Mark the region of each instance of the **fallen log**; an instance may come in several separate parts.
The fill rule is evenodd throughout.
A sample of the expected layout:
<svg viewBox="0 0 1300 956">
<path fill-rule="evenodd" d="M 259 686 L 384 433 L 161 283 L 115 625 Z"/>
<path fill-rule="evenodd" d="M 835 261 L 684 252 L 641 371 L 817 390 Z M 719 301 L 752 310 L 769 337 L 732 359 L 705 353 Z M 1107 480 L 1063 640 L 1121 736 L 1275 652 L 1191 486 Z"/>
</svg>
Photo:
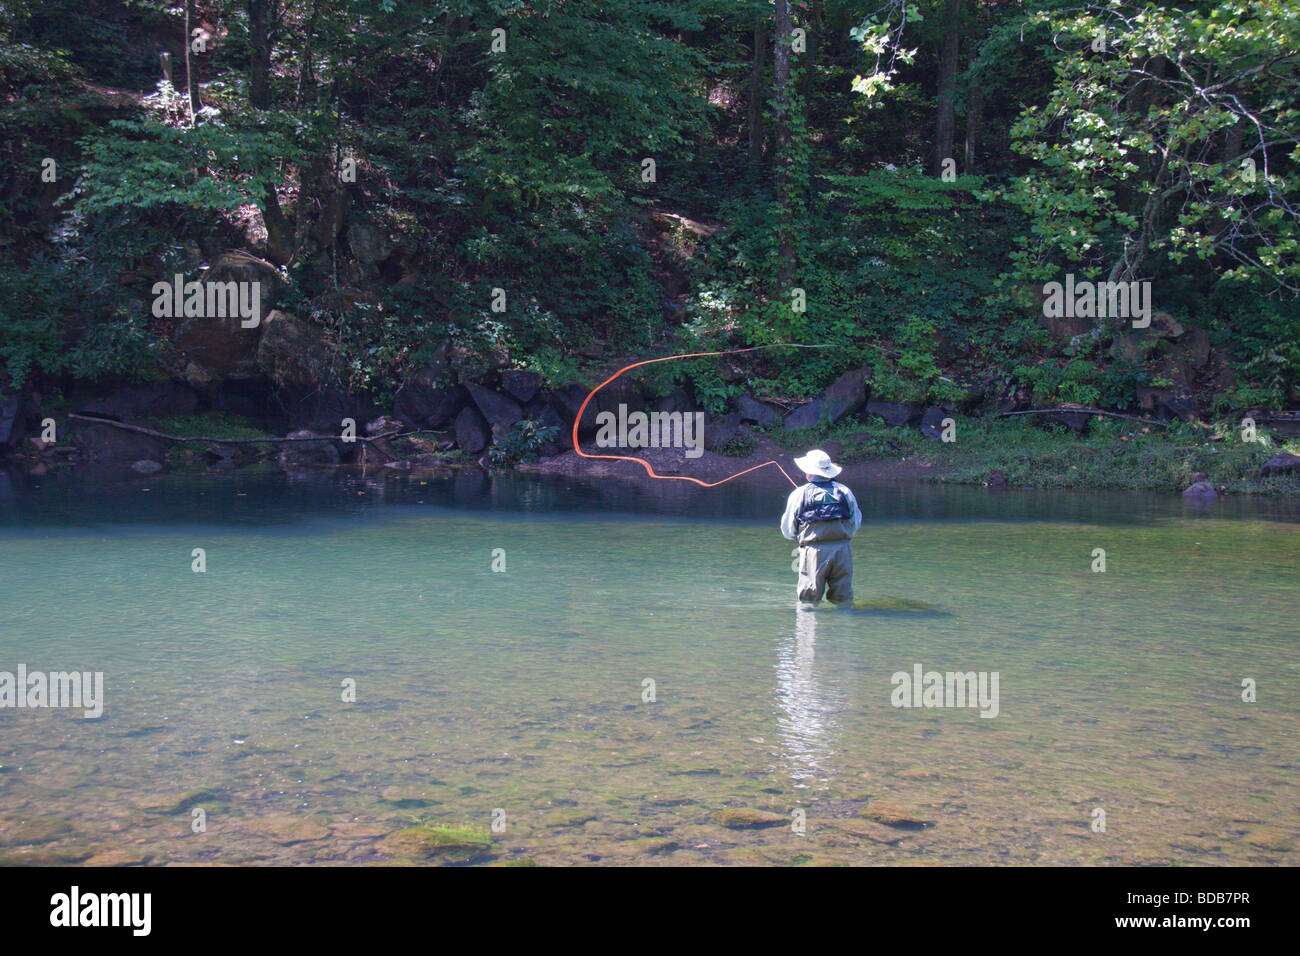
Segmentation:
<svg viewBox="0 0 1300 956">
<path fill-rule="evenodd" d="M 1167 428 L 1169 423 L 1099 409 L 1076 407 L 1055 407 L 1051 408 L 1003 412 L 992 415 L 991 418 L 996 418 L 1020 415 L 1037 414 L 1071 413 L 1097 415 Z"/>
<path fill-rule="evenodd" d="M 75 420 L 104 425 L 141 434 L 158 439 L 173 442 L 202 442 L 236 444 L 285 443 L 330 440 L 354 441 L 368 443 L 383 439 L 393 439 L 418 434 L 421 430 L 416 430 L 408 432 L 383 434 L 370 437 L 354 436 L 345 439 L 344 436 L 318 435 L 302 438 L 285 437 L 247 438 L 223 438 L 204 436 L 174 436 L 151 429 L 113 420 L 72 413 L 67 417 Z"/>
</svg>

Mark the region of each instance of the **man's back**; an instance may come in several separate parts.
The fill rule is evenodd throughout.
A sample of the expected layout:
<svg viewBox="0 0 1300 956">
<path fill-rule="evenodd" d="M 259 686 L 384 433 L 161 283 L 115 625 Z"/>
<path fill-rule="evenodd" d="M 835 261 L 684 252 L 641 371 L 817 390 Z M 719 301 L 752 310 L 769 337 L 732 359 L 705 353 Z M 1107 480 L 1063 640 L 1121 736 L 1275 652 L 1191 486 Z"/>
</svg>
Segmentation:
<svg viewBox="0 0 1300 956">
<path fill-rule="evenodd" d="M 820 479 L 805 484 L 794 490 L 787 499 L 787 506 L 781 522 L 782 533 L 787 539 L 797 540 L 800 545 L 850 540 L 860 527 L 862 519 L 861 511 L 851 490 L 843 484 L 829 479 Z"/>
</svg>

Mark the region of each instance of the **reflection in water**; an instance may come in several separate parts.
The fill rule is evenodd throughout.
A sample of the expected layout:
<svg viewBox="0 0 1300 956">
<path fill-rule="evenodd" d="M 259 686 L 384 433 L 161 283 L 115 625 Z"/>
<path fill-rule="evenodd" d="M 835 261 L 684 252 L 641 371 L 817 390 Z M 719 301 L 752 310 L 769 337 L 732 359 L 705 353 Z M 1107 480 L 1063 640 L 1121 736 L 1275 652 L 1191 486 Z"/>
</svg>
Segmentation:
<svg viewBox="0 0 1300 956">
<path fill-rule="evenodd" d="M 792 639 L 784 639 L 778 647 L 776 699 L 780 712 L 778 725 L 782 748 L 781 758 L 797 787 L 809 787 L 815 782 L 824 782 L 831 772 L 828 762 L 832 754 L 828 737 L 837 729 L 830 695 L 815 671 L 816 611 L 797 607 Z"/>
</svg>

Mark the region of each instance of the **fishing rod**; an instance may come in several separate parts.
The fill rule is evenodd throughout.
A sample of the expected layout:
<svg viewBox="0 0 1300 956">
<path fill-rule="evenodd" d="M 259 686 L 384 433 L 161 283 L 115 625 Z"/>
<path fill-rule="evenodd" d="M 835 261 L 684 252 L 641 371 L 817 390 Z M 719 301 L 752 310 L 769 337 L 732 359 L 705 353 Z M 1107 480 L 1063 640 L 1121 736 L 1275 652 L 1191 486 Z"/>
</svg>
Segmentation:
<svg viewBox="0 0 1300 956">
<path fill-rule="evenodd" d="M 605 454 L 589 454 L 581 449 L 578 437 L 579 425 L 586 408 L 596 393 L 628 371 L 646 365 L 689 358 L 739 354 L 773 348 L 800 348 L 813 349 L 834 347 L 830 345 L 818 345 L 776 343 L 765 345 L 727 350 L 678 354 L 636 362 L 621 368 L 591 391 L 581 405 L 574 420 L 571 436 L 574 452 L 582 458 L 633 461 L 641 465 L 651 478 L 662 480 L 678 480 L 691 482 L 701 487 L 711 488 L 769 465 L 775 465 L 794 487 L 799 486 L 776 460 L 771 459 L 714 482 L 707 482 L 688 476 L 658 474 L 646 459 L 633 456 Z"/>
</svg>

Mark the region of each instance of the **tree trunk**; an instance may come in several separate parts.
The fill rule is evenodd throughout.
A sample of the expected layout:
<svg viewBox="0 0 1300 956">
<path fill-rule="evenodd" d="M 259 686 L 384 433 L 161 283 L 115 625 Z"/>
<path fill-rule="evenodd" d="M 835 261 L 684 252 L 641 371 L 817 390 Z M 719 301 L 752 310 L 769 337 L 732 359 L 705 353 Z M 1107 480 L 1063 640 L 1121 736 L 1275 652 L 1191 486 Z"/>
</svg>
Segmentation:
<svg viewBox="0 0 1300 956">
<path fill-rule="evenodd" d="M 761 164 L 763 156 L 763 131 L 762 124 L 763 102 L 763 74 L 765 66 L 766 44 L 766 32 L 763 18 L 755 20 L 753 35 L 754 47 L 749 95 L 748 113 L 749 159 L 752 170 L 756 170 Z"/>
<path fill-rule="evenodd" d="M 779 209 L 778 215 L 779 279 L 786 293 L 795 273 L 790 186 L 790 157 L 789 98 L 792 23 L 789 0 L 775 0 L 775 16 L 773 50 L 774 68 L 774 97 L 773 120 L 776 192 Z"/>
<path fill-rule="evenodd" d="M 982 128 L 983 86 L 978 82 L 972 82 L 968 88 L 967 101 L 963 173 L 974 174 L 978 170 L 977 151 L 978 143 Z"/>
<path fill-rule="evenodd" d="M 249 80 L 249 97 L 251 105 L 259 110 L 271 108 L 269 85 L 272 46 L 271 35 L 273 14 L 272 7 L 273 0 L 248 0 L 250 55 Z"/>
<path fill-rule="evenodd" d="M 193 16 L 193 0 L 186 0 L 185 9 L 185 54 L 186 78 L 191 127 L 196 126 L 197 104 L 192 64 L 191 35 Z"/>
<path fill-rule="evenodd" d="M 955 82 L 957 70 L 962 0 L 947 0 L 944 15 L 944 32 L 939 65 L 938 102 L 935 133 L 934 175 L 941 175 L 946 160 L 953 159 L 955 132 Z"/>
<path fill-rule="evenodd" d="M 266 186 L 263 197 L 263 219 L 267 229 L 268 236 L 266 257 L 275 264 L 282 265 L 288 262 L 292 256 L 294 245 L 294 229 L 285 216 L 279 204 L 274 186 Z"/>
</svg>

